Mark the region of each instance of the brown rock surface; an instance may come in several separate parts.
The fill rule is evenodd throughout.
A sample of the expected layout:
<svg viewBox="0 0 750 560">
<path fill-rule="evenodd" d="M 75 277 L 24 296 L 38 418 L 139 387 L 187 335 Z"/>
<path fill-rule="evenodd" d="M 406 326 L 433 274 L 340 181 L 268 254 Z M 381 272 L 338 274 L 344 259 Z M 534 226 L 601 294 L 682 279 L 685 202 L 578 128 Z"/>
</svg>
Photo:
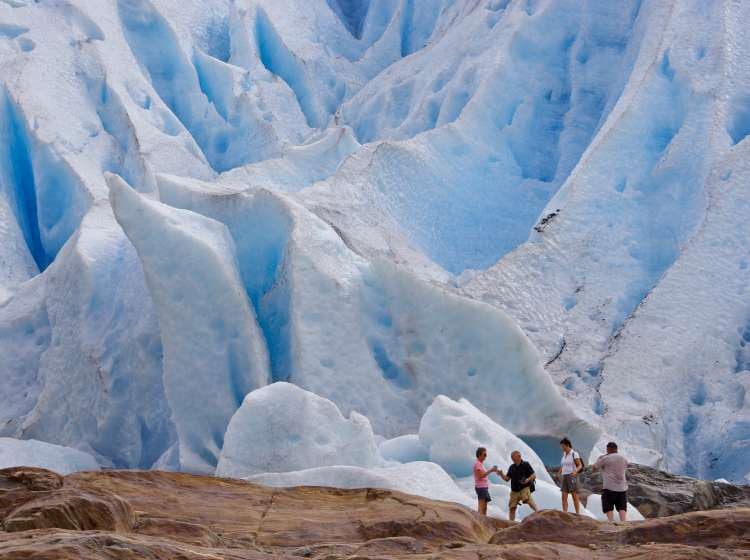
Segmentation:
<svg viewBox="0 0 750 560">
<path fill-rule="evenodd" d="M 560 512 L 544 511 L 516 524 L 482 518 L 462 506 L 381 490 L 341 490 L 322 488 L 271 489 L 239 481 L 174 473 L 139 471 L 110 471 L 74 474 L 63 478 L 38 469 L 7 469 L 0 472 L 0 558 L 9 560 L 124 559 L 249 560 L 314 558 L 318 560 L 403 558 L 460 560 L 629 559 L 719 559 L 750 558 L 750 509 L 718 510 L 615 526 Z"/>
</svg>

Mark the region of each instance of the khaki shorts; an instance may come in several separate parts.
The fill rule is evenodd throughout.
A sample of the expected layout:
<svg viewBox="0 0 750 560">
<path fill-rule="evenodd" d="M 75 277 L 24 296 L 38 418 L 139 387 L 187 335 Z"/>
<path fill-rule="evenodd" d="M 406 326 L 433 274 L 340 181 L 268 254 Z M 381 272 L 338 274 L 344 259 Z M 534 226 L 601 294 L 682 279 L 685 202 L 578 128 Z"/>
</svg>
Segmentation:
<svg viewBox="0 0 750 560">
<path fill-rule="evenodd" d="M 509 503 L 509 508 L 515 508 L 520 503 L 527 503 L 531 497 L 530 487 L 526 487 L 517 492 L 511 491 Z"/>
</svg>

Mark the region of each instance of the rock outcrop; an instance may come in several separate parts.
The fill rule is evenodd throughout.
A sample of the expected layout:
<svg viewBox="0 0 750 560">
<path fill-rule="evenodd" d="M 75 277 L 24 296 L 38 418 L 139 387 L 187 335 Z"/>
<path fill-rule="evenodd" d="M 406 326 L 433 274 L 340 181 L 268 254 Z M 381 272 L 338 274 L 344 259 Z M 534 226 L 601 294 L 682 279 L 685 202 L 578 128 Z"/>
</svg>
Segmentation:
<svg viewBox="0 0 750 560">
<path fill-rule="evenodd" d="M 739 506 L 750 507 L 750 487 L 719 482 L 701 480 L 685 476 L 677 475 L 642 465 L 630 464 L 627 473 L 629 487 L 628 500 L 647 518 L 660 517 L 680 514 L 688 512 Z M 583 498 L 592 493 L 601 493 L 602 485 L 601 474 L 593 471 L 589 465 L 579 476 L 579 481 Z M 548 468 L 556 483 L 560 484 L 559 468 Z"/>
<path fill-rule="evenodd" d="M 742 508 L 694 513 L 615 526 L 570 514 L 546 510 L 517 524 L 480 517 L 463 506 L 382 490 L 343 490 L 314 487 L 272 489 L 237 480 L 153 471 L 110 471 L 78 473 L 64 478 L 36 468 L 0 469 L 0 558 L 11 560 L 122 559 L 131 558 L 200 560 L 260 560 L 306 558 L 326 560 L 404 558 L 545 560 L 555 558 L 598 560 L 621 558 L 711 559 L 750 558 L 750 509 Z"/>
</svg>

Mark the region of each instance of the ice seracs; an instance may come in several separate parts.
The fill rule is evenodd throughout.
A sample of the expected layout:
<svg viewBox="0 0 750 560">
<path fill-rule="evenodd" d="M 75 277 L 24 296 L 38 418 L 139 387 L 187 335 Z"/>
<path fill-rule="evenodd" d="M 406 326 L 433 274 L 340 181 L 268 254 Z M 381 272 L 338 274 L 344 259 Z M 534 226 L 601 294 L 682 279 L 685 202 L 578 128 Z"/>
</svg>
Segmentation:
<svg viewBox="0 0 750 560">
<path fill-rule="evenodd" d="M 224 431 L 246 392 L 271 381 L 289 381 L 336 403 L 345 415 L 357 409 L 384 438 L 416 433 L 422 415 L 437 394 L 469 400 L 482 412 L 535 447 L 568 434 L 585 450 L 596 446 L 599 426 L 633 458 L 702 476 L 741 480 L 748 475 L 747 363 L 746 244 L 742 242 L 749 211 L 742 201 L 748 132 L 748 7 L 744 2 L 673 0 L 602 2 L 413 1 L 263 0 L 141 0 L 46 2 L 0 1 L 0 356 L 0 433 L 72 446 L 91 452 L 102 465 L 148 468 L 155 464 L 179 467 L 180 449 L 193 449 L 185 464 L 206 472 L 215 467 Z M 186 419 L 176 421 L 207 382 L 204 362 L 195 378 L 182 371 L 186 395 L 174 400 L 174 360 L 187 367 L 189 354 L 166 326 L 176 310 L 157 253 L 131 219 L 124 235 L 110 204 L 105 172 L 117 174 L 145 199 L 156 223 L 176 214 L 197 228 L 183 240 L 213 262 L 227 292 L 192 289 L 187 306 L 205 317 L 205 333 L 238 331 L 249 346 L 210 345 L 201 328 L 185 334 L 221 364 L 213 418 L 186 444 Z M 265 378 L 226 387 L 228 362 L 256 361 L 265 348 L 268 355 Z M 206 274 L 205 259 L 179 262 L 179 280 Z M 421 456 L 403 440 L 389 445 L 397 456 Z"/>
<path fill-rule="evenodd" d="M 267 349 L 252 308 L 249 303 L 237 269 L 234 245 L 225 225 L 189 211 L 172 208 L 137 193 L 116 176 L 110 176 L 111 200 L 116 217 L 138 252 L 156 309 L 164 351 L 164 388 L 178 437 L 180 466 L 187 471 L 213 472 L 223 445 L 224 434 L 230 419 L 248 392 L 267 383 L 269 379 L 269 366 Z"/>
</svg>

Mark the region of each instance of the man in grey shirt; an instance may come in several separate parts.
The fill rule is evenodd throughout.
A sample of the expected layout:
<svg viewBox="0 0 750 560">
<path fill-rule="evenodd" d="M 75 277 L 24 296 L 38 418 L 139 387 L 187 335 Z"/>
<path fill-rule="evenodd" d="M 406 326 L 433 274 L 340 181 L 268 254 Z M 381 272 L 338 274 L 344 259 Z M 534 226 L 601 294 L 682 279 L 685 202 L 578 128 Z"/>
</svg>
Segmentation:
<svg viewBox="0 0 750 560">
<path fill-rule="evenodd" d="M 599 457 L 593 466 L 593 470 L 601 470 L 603 480 L 602 501 L 602 508 L 609 521 L 613 521 L 613 510 L 617 509 L 621 523 L 626 521 L 627 511 L 627 492 L 628 486 L 626 478 L 626 472 L 628 460 L 618 453 L 618 445 L 614 442 L 609 442 L 606 447 L 607 453 Z"/>
</svg>

